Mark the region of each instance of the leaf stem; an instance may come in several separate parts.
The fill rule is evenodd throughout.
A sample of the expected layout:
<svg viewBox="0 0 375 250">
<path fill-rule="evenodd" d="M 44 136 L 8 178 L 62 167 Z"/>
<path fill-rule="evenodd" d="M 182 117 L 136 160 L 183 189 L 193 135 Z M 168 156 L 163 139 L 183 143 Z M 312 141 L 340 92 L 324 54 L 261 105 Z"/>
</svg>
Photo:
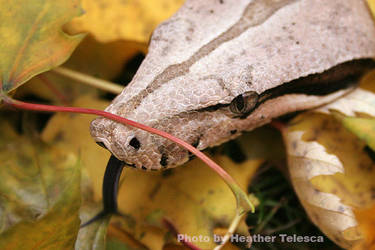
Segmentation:
<svg viewBox="0 0 375 250">
<path fill-rule="evenodd" d="M 219 175 L 226 183 L 230 187 L 236 198 L 237 204 L 237 209 L 240 214 L 250 211 L 254 212 L 255 208 L 249 199 L 247 195 L 239 186 L 231 176 L 223 169 L 206 155 L 188 143 L 174 136 L 167 133 L 145 125 L 119 116 L 105 111 L 93 109 L 76 107 L 66 107 L 50 105 L 28 103 L 12 99 L 12 98 L 0 93 L 0 99 L 2 98 L 6 104 L 21 109 L 37 111 L 56 112 L 65 112 L 98 115 L 120 123 L 126 125 L 132 126 L 166 138 L 183 147 L 198 157 Z"/>
<path fill-rule="evenodd" d="M 234 232 L 238 226 L 245 214 L 246 213 L 242 213 L 242 214 L 237 211 L 236 215 L 231 224 L 227 232 L 224 236 L 220 245 L 217 246 L 213 249 L 215 250 L 219 250 L 227 243 Z"/>
<path fill-rule="evenodd" d="M 52 71 L 61 75 L 65 76 L 83 83 L 97 88 L 114 94 L 120 94 L 122 91 L 124 87 L 120 85 L 101 79 L 92 76 L 79 72 L 66 68 L 60 66 L 53 69 Z"/>
</svg>

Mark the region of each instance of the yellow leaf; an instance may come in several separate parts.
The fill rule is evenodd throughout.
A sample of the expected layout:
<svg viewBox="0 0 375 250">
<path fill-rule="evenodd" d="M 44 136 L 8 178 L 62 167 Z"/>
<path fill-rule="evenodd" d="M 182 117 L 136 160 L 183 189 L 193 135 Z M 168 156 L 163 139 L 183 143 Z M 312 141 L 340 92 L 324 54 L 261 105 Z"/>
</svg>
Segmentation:
<svg viewBox="0 0 375 250">
<path fill-rule="evenodd" d="M 67 62 L 63 65 L 74 70 L 84 73 L 103 79 L 112 80 L 123 70 L 124 63 L 133 57 L 136 53 L 141 52 L 146 53 L 147 48 L 146 44 L 144 44 L 128 41 L 116 41 L 105 43 L 99 43 L 91 36 L 87 36 L 79 45 Z"/>
<path fill-rule="evenodd" d="M 334 102 L 324 106 L 318 109 L 319 112 L 334 114 L 336 118 L 342 122 L 344 126 L 363 140 L 366 141 L 370 148 L 375 149 L 375 119 L 372 117 L 375 117 L 375 70 L 365 75 L 361 81 L 360 87 Z"/>
<path fill-rule="evenodd" d="M 88 75 L 111 81 L 121 73 L 124 68 L 124 63 L 141 51 L 145 52 L 145 46 L 132 42 L 119 41 L 103 44 L 96 41 L 90 36 L 87 36 L 79 45 L 67 62 L 62 66 Z M 93 86 L 89 86 L 77 81 L 56 73 L 53 71 L 49 71 L 31 79 L 25 84 L 18 88 L 15 98 L 20 99 L 31 94 L 51 101 L 58 104 L 69 105 L 79 96 L 88 94 L 97 95 L 100 91 Z M 117 82 L 120 84 L 125 84 L 128 82 Z"/>
<path fill-rule="evenodd" d="M 105 168 L 110 155 L 108 151 L 97 145 L 92 138 L 89 131 L 89 127 L 93 117 L 89 115 L 59 113 L 52 117 L 42 134 L 42 139 L 48 143 L 52 143 L 58 147 L 69 151 L 79 155 L 83 166 L 92 182 L 94 195 L 93 201 L 101 201 L 102 183 Z M 96 99 L 94 97 L 87 95 L 83 95 L 74 102 L 72 106 L 77 106 L 89 108 L 103 109 L 108 106 L 109 102 Z"/>
<path fill-rule="evenodd" d="M 371 71 L 365 75 L 363 77 L 360 82 L 360 87 L 364 89 L 372 92 L 375 93 L 375 70 L 373 70 Z M 375 0 L 371 0 L 373 3 L 375 8 Z"/>
<path fill-rule="evenodd" d="M 30 249 L 72 249 L 80 226 L 79 214 L 80 202 L 80 167 L 79 162 L 73 154 L 62 151 L 52 146 L 47 145 L 26 135 L 19 135 L 9 126 L 4 117 L 1 117 L 0 142 L 0 175 L 1 179 L 0 186 L 0 249 L 25 249 L 25 245 Z"/>
<path fill-rule="evenodd" d="M 142 43 L 147 43 L 152 32 L 159 23 L 172 15 L 182 4 L 184 0 L 156 0 L 150 1 L 128 0 L 130 1 L 114 0 L 110 1 L 104 0 L 83 0 L 82 3 L 85 10 L 86 14 L 73 20 L 68 26 L 69 33 L 90 32 L 98 41 L 105 42 L 109 42 L 117 40 L 133 40 Z"/>
<path fill-rule="evenodd" d="M 126 234 L 121 230 L 113 226 L 109 226 L 108 231 L 108 235 L 107 246 L 111 241 L 115 242 L 118 241 L 127 246 L 131 249 L 147 249 L 147 248 L 128 234 Z"/>
<path fill-rule="evenodd" d="M 342 120 L 343 125 L 352 132 L 367 143 L 371 149 L 375 151 L 375 118 L 364 118 L 348 117 L 344 117 Z"/>
<path fill-rule="evenodd" d="M 374 206 L 368 208 L 362 209 L 356 209 L 355 208 L 354 213 L 359 224 L 359 228 L 362 233 L 363 234 L 365 239 L 364 241 L 359 243 L 354 246 L 353 250 L 375 250 L 375 205 L 372 205 Z"/>
<path fill-rule="evenodd" d="M 344 128 L 339 121 L 328 115 L 315 113 L 306 113 L 294 119 L 283 132 L 284 139 L 287 147 L 288 163 L 292 182 L 298 196 L 312 221 L 330 238 L 343 248 L 351 247 L 364 237 L 357 225 L 357 221 L 353 213 L 353 209 L 366 208 L 375 205 L 375 198 L 373 190 L 375 190 L 375 164 L 364 150 L 366 144 Z"/>
<path fill-rule="evenodd" d="M 275 129 L 268 126 L 264 126 L 251 131 L 245 133 L 238 138 L 237 141 L 240 145 L 244 153 L 248 159 L 264 159 L 275 164 L 284 164 L 285 160 L 285 151 L 283 142 L 280 133 Z"/>
<path fill-rule="evenodd" d="M 375 17 L 375 0 L 367 0 L 367 2 L 374 17 Z"/>
<path fill-rule="evenodd" d="M 70 55 L 74 49 L 82 39 L 83 35 L 70 36 L 63 32 L 62 26 L 73 18 L 81 13 L 80 5 L 78 0 L 42 1 L 32 0 L 28 1 L 18 0 L 6 1 L 8 0 L 0 0 L 0 14 L 1 18 L 0 33 L 0 82 L 1 90 L 8 92 L 14 89 L 35 75 L 48 70 L 64 62 Z"/>
<path fill-rule="evenodd" d="M 148 218 L 156 212 L 171 221 L 179 233 L 191 236 L 206 236 L 209 242 L 195 242 L 196 245 L 205 249 L 214 247 L 213 238 L 213 231 L 217 226 L 224 227 L 228 226 L 235 215 L 236 202 L 232 193 L 223 181 L 198 159 L 196 159 L 183 166 L 176 168 L 168 175 L 162 172 L 150 173 L 128 169 L 123 173 L 123 183 L 119 191 L 119 208 L 121 213 L 126 215 L 133 223 L 118 217 L 113 218 L 113 223 L 121 224 L 121 227 L 152 249 L 160 249 L 160 245 L 156 246 L 147 238 L 150 227 L 163 228 L 150 222 Z M 227 171 L 239 184 L 245 190 L 256 170 L 262 162 L 261 160 L 251 160 L 241 164 L 235 164 L 226 157 L 217 155 L 213 159 Z M 238 231 L 242 234 L 247 234 L 246 226 L 242 224 Z M 159 233 L 159 237 L 164 237 L 164 233 Z"/>
</svg>

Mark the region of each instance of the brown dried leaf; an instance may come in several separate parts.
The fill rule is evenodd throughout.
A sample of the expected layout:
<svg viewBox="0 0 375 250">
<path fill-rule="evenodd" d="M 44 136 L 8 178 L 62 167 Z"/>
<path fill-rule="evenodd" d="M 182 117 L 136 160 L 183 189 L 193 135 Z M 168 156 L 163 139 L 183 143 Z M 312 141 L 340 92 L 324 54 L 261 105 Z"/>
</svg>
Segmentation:
<svg viewBox="0 0 375 250">
<path fill-rule="evenodd" d="M 373 206 L 375 202 L 374 194 L 375 186 L 375 164 L 363 149 L 367 146 L 342 126 L 340 122 L 327 114 L 309 113 L 299 116 L 293 120 L 288 127 L 284 129 L 283 134 L 287 149 L 289 169 L 293 185 L 302 203 L 311 219 L 325 234 L 342 247 L 347 248 L 352 247 L 364 238 L 357 225 L 357 221 L 352 209 L 363 209 Z"/>
</svg>

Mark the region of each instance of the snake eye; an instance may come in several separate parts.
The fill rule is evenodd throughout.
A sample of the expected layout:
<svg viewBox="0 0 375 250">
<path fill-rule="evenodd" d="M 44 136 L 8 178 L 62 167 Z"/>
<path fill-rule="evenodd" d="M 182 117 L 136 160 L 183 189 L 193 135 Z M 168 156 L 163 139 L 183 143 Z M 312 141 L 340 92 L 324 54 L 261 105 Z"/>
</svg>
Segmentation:
<svg viewBox="0 0 375 250">
<path fill-rule="evenodd" d="M 241 114 L 239 115 L 247 114 L 253 111 L 256 106 L 257 102 L 258 102 L 259 96 L 255 91 L 248 91 L 235 97 L 230 104 L 229 109 L 230 107 L 230 111 L 236 114 Z"/>
<path fill-rule="evenodd" d="M 141 147 L 141 143 L 139 141 L 136 137 L 134 137 L 130 140 L 129 145 L 131 146 L 136 150 L 137 150 Z"/>
</svg>

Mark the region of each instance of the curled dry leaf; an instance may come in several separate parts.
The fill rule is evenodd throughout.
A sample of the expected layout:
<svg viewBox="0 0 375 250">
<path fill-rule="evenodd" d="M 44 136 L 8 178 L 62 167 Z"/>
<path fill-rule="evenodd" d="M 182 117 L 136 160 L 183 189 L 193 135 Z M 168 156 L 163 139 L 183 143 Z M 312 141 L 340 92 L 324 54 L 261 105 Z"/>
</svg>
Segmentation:
<svg viewBox="0 0 375 250">
<path fill-rule="evenodd" d="M 346 95 L 329 104 L 317 109 L 317 111 L 322 113 L 331 114 L 332 109 L 333 110 L 347 116 L 355 116 L 360 113 L 365 114 L 368 116 L 375 116 L 375 69 L 363 76 L 359 83 L 359 88 L 357 88 Z"/>
<path fill-rule="evenodd" d="M 15 1 L 0 0 L 0 6 L 4 6 L 0 9 L 1 22 L 0 29 L 0 82 L 1 90 L 7 92 L 13 90 L 36 74 L 46 71 L 64 62 L 70 55 L 74 49 L 82 39 L 83 35 L 69 36 L 62 30 L 62 26 L 76 16 L 80 15 L 82 11 L 78 0 L 54 1 L 38 1 L 34 0 L 30 1 L 14 0 Z"/>
<path fill-rule="evenodd" d="M 342 247 L 348 248 L 353 246 L 364 237 L 359 228 L 353 209 L 368 208 L 374 205 L 375 201 L 374 196 L 375 185 L 374 181 L 375 175 L 375 164 L 364 150 L 366 144 L 344 128 L 339 121 L 326 114 L 310 113 L 297 117 L 283 132 L 287 148 L 289 170 L 293 185 L 302 203 L 311 219 L 325 234 Z"/>
<path fill-rule="evenodd" d="M 375 70 L 363 77 L 363 78 L 360 84 L 360 88 L 357 89 L 343 98 L 342 98 L 317 110 L 326 113 L 334 113 L 338 119 L 342 122 L 345 127 L 367 143 L 372 150 L 375 150 L 375 86 Z M 336 114 L 338 112 L 341 114 Z"/>
<path fill-rule="evenodd" d="M 18 135 L 12 127 L 1 116 L 0 131 L 0 160 L 1 164 L 0 171 L 0 249 L 22 249 L 26 247 L 30 249 L 71 249 L 74 245 L 80 225 L 79 210 L 81 202 L 80 191 L 80 165 L 77 157 L 72 154 L 43 143 L 26 135 Z"/>
<path fill-rule="evenodd" d="M 324 113 L 330 114 L 332 109 L 348 116 L 354 116 L 358 113 L 362 113 L 367 114 L 371 116 L 375 116 L 375 95 L 373 92 L 365 90 L 366 89 L 359 88 L 350 93 L 344 97 L 339 99 L 336 101 L 320 108 L 316 111 Z"/>
<path fill-rule="evenodd" d="M 346 248 L 362 246 L 369 250 L 371 240 L 375 237 L 369 226 L 369 220 L 364 220 L 363 215 L 374 209 L 375 201 L 374 197 L 375 183 L 375 163 L 371 153 L 367 148 L 366 141 L 370 147 L 375 142 L 370 134 L 373 123 L 373 118 L 363 118 L 375 116 L 375 94 L 365 89 L 358 89 L 337 101 L 316 110 L 320 113 L 310 113 L 301 115 L 294 119 L 283 131 L 283 135 L 287 148 L 289 170 L 293 185 L 302 203 L 313 222 L 320 227 L 323 232 L 340 246 Z M 337 118 L 337 112 L 350 116 L 360 115 L 362 118 L 344 117 L 338 120 L 331 115 L 333 111 Z M 360 140 L 356 135 L 347 130 L 344 125 L 357 133 L 364 141 Z M 361 84 L 367 85 L 368 81 Z"/>
<path fill-rule="evenodd" d="M 137 1 L 133 0 L 129 1 L 113 0 L 114 1 L 98 0 L 83 0 L 82 4 L 86 14 L 73 20 L 67 27 L 70 33 L 90 32 L 98 41 L 105 42 L 109 42 L 119 40 L 131 40 L 143 43 L 147 43 L 152 32 L 159 23 L 173 14 L 182 4 L 184 0 L 169 0 Z"/>
</svg>

